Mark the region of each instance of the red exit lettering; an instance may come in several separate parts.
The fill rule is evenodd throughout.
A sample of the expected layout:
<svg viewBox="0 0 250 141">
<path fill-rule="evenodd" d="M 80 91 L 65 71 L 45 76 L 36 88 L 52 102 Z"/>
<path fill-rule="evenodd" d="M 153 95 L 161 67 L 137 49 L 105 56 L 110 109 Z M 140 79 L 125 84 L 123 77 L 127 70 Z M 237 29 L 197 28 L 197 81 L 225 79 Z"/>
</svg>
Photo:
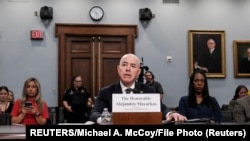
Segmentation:
<svg viewBox="0 0 250 141">
<path fill-rule="evenodd" d="M 31 33 L 31 39 L 43 39 L 43 31 L 39 30 L 32 30 Z"/>
</svg>

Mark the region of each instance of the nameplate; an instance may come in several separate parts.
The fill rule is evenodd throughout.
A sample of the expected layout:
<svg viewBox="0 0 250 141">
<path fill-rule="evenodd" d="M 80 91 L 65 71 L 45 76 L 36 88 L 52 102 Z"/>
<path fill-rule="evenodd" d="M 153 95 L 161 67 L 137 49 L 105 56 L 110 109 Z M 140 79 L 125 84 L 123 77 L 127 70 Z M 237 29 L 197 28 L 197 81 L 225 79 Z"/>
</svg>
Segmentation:
<svg viewBox="0 0 250 141">
<path fill-rule="evenodd" d="M 160 100 L 160 94 L 156 93 L 148 94 L 149 93 L 145 94 L 113 94 L 112 97 L 112 112 L 159 112 L 161 111 Z"/>
</svg>

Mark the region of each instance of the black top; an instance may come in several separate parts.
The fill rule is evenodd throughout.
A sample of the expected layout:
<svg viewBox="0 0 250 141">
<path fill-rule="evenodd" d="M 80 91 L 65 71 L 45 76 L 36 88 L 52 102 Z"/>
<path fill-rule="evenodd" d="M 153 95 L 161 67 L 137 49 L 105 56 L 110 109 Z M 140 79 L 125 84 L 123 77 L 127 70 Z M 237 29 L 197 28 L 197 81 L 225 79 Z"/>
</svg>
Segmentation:
<svg viewBox="0 0 250 141">
<path fill-rule="evenodd" d="M 10 115 L 14 104 L 10 102 L 9 101 L 9 105 L 5 111 L 1 111 L 0 117 L 1 121 L 0 119 L 0 125 L 11 125 L 11 116 Z"/>
<path fill-rule="evenodd" d="M 152 83 L 146 82 L 145 84 L 154 88 L 156 92 L 157 93 L 164 94 L 162 86 L 158 81 L 153 80 L 153 82 Z"/>
<path fill-rule="evenodd" d="M 66 90 L 63 97 L 63 101 L 67 101 L 70 106 L 72 107 L 73 113 L 66 110 L 65 111 L 65 117 L 67 120 L 67 122 L 72 122 L 77 123 L 86 122 L 87 118 L 88 107 L 87 106 L 87 101 L 90 96 L 90 95 L 87 89 L 83 87 L 79 87 L 78 89 L 73 88 L 75 87 L 70 87 L 70 88 Z"/>
<path fill-rule="evenodd" d="M 1 111 L 1 113 L 11 113 L 12 109 L 14 104 L 10 102 L 9 101 L 9 105 L 5 111 Z"/>
</svg>

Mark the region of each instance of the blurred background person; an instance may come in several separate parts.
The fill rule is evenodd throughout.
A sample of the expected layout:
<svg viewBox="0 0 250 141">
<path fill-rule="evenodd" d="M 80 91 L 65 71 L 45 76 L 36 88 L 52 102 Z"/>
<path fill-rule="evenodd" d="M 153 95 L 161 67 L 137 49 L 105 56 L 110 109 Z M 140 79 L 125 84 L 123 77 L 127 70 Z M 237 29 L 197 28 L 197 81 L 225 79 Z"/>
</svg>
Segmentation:
<svg viewBox="0 0 250 141">
<path fill-rule="evenodd" d="M 238 98 L 235 102 L 235 104 L 233 110 L 233 120 L 236 122 L 250 122 L 250 96 L 248 95 L 249 96 L 245 96 L 241 98 Z"/>
<path fill-rule="evenodd" d="M 189 95 L 181 97 L 179 101 L 179 108 L 178 106 L 179 113 L 187 117 L 187 119 L 200 119 L 205 118 L 209 119 L 211 123 L 218 122 L 222 122 L 223 120 L 221 109 L 216 99 L 213 97 L 209 95 L 209 91 L 207 79 L 206 75 L 203 71 L 199 70 L 192 72 L 194 73 L 190 76 L 188 94 Z"/>
<path fill-rule="evenodd" d="M 11 90 L 9 90 L 9 94 L 8 98 L 10 102 L 14 104 L 15 100 L 14 92 Z"/>
<path fill-rule="evenodd" d="M 11 125 L 11 118 L 10 114 L 12 110 L 13 106 L 13 103 L 9 102 L 8 95 L 9 97 L 9 90 L 7 86 L 1 86 L 0 89 L 0 125 Z"/>
<path fill-rule="evenodd" d="M 237 86 L 237 87 L 235 91 L 235 93 L 232 100 L 229 102 L 228 110 L 232 111 L 234 107 L 235 103 L 237 99 L 248 95 L 247 92 L 248 94 L 248 90 L 246 86 L 244 85 L 241 85 Z"/>
<path fill-rule="evenodd" d="M 164 92 L 161 84 L 157 81 L 155 81 L 155 77 L 153 73 L 150 71 L 146 71 L 144 75 L 146 80 L 145 84 L 154 88 L 156 93 L 159 93 L 160 95 L 161 100 L 162 100 Z"/>
<path fill-rule="evenodd" d="M 44 125 L 48 122 L 47 121 L 49 118 L 48 106 L 46 102 L 42 98 L 41 86 L 39 82 L 36 78 L 32 77 L 29 77 L 25 82 L 23 86 L 23 90 L 22 93 L 21 98 L 17 99 L 14 104 L 11 114 L 12 118 L 11 120 L 13 124 L 36 125 Z"/>
<path fill-rule="evenodd" d="M 90 99 L 90 95 L 87 89 L 83 86 L 82 81 L 82 77 L 79 75 L 72 77 L 72 86 L 65 91 L 63 98 L 63 105 L 65 109 L 64 112 L 66 122 L 71 123 L 82 123 L 86 122 L 89 118 L 89 111 L 91 110 L 93 103 L 92 99 Z"/>
<path fill-rule="evenodd" d="M 9 102 L 9 97 L 8 99 L 9 95 L 9 90 L 7 86 L 1 86 L 0 89 L 0 112 L 3 113 L 11 113 L 13 105 L 13 103 L 11 102 Z"/>
</svg>

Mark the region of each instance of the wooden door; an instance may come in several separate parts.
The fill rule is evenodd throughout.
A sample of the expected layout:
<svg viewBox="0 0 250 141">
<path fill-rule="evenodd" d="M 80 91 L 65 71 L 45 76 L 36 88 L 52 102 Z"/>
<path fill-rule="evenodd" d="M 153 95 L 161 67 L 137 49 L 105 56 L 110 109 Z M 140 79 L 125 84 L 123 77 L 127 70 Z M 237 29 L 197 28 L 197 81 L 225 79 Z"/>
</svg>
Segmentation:
<svg viewBox="0 0 250 141">
<path fill-rule="evenodd" d="M 61 25 L 56 25 L 59 32 L 58 37 L 59 60 L 58 91 L 58 105 L 62 107 L 62 97 L 66 88 L 68 88 L 71 84 L 71 80 L 72 76 L 79 74 L 83 77 L 83 85 L 88 88 L 90 92 L 93 97 L 97 95 L 99 89 L 104 86 L 108 85 L 119 80 L 117 72 L 117 66 L 122 55 L 129 53 L 134 53 L 134 41 L 136 30 L 136 26 L 127 26 L 131 28 L 128 32 L 124 30 L 124 26 L 118 27 L 116 26 L 111 30 L 109 25 L 98 25 L 94 27 L 91 25 L 83 25 L 78 29 L 75 29 L 75 25 L 71 25 L 71 30 L 67 30 L 65 29 L 70 28 L 69 25 L 63 25 L 59 24 Z M 87 29 L 79 33 L 79 29 L 86 28 Z M 99 31 L 95 29 L 99 27 Z M 120 30 L 125 31 L 126 32 L 121 32 Z M 120 33 L 116 32 L 120 31 Z M 63 26 L 64 28 L 60 27 Z"/>
</svg>

